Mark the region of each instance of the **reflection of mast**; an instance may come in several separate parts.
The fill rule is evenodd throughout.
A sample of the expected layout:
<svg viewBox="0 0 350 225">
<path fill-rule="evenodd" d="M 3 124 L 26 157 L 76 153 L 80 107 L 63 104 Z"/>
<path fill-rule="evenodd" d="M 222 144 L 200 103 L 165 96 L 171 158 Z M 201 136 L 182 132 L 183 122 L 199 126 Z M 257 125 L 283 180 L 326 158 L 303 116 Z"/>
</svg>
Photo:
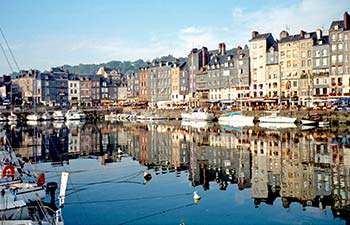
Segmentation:
<svg viewBox="0 0 350 225">
<path fill-rule="evenodd" d="M 244 188 L 244 180 L 245 176 L 243 171 L 242 171 L 244 166 L 242 162 L 243 154 L 243 127 L 241 127 L 240 137 L 239 154 L 239 163 L 238 180 L 238 186 L 239 190 L 243 190 Z"/>
</svg>

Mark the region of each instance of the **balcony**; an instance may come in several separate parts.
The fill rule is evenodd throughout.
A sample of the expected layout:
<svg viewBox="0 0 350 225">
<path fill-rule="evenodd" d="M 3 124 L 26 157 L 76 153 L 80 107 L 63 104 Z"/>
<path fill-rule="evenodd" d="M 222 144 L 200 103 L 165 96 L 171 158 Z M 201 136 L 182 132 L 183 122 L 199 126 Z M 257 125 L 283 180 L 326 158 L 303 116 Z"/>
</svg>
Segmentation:
<svg viewBox="0 0 350 225">
<path fill-rule="evenodd" d="M 336 86 L 336 83 L 331 83 L 332 86 Z"/>
<path fill-rule="evenodd" d="M 339 81 L 338 86 L 342 86 L 342 82 L 340 82 Z"/>
</svg>

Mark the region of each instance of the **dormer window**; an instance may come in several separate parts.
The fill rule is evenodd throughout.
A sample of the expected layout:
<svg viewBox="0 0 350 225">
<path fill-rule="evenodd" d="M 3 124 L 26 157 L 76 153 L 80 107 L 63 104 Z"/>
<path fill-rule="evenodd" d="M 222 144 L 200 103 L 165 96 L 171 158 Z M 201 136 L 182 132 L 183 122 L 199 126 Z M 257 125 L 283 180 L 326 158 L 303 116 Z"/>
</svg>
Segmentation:
<svg viewBox="0 0 350 225">
<path fill-rule="evenodd" d="M 338 30 L 339 29 L 338 25 L 335 25 L 334 28 L 334 30 Z"/>
</svg>

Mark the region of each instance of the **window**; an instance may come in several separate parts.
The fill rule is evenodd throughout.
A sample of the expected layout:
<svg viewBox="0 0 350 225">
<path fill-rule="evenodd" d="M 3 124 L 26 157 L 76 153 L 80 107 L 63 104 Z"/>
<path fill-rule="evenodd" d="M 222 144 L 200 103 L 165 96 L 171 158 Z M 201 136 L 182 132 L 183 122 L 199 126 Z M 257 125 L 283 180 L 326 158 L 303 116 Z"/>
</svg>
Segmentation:
<svg viewBox="0 0 350 225">
<path fill-rule="evenodd" d="M 283 51 L 281 51 L 280 55 L 281 53 L 281 57 L 285 56 L 285 52 Z"/>
<path fill-rule="evenodd" d="M 338 40 L 341 41 L 342 39 L 342 33 L 339 33 L 338 36 Z"/>
<path fill-rule="evenodd" d="M 332 55 L 331 58 L 331 62 L 334 63 L 336 62 L 336 58 L 337 56 L 336 55 Z"/>
<path fill-rule="evenodd" d="M 307 53 L 307 57 L 311 57 L 312 55 L 311 50 L 308 50 Z"/>
<path fill-rule="evenodd" d="M 338 44 L 338 49 L 339 51 L 343 50 L 343 44 Z"/>
<path fill-rule="evenodd" d="M 328 64 L 328 58 L 323 58 L 322 60 L 322 64 L 323 66 L 327 66 Z"/>
<path fill-rule="evenodd" d="M 331 35 L 331 40 L 335 41 L 334 40 L 336 39 L 336 35 L 334 34 Z"/>
<path fill-rule="evenodd" d="M 315 62 L 315 66 L 320 66 L 320 59 L 316 59 Z"/>
<path fill-rule="evenodd" d="M 339 63 L 343 61 L 343 59 L 342 55 L 338 55 L 338 61 Z"/>
<path fill-rule="evenodd" d="M 327 56 L 328 54 L 328 50 L 327 49 L 323 49 L 323 56 Z"/>
<path fill-rule="evenodd" d="M 310 67 L 311 65 L 311 60 L 308 60 L 307 62 L 307 66 Z"/>
<path fill-rule="evenodd" d="M 293 87 L 298 87 L 298 81 L 293 81 Z"/>
<path fill-rule="evenodd" d="M 306 52 L 304 51 L 302 51 L 301 56 L 303 58 L 307 57 L 306 56 Z"/>
<path fill-rule="evenodd" d="M 320 57 L 321 55 L 321 51 L 319 50 L 318 49 L 315 53 L 316 58 L 317 57 Z"/>
</svg>

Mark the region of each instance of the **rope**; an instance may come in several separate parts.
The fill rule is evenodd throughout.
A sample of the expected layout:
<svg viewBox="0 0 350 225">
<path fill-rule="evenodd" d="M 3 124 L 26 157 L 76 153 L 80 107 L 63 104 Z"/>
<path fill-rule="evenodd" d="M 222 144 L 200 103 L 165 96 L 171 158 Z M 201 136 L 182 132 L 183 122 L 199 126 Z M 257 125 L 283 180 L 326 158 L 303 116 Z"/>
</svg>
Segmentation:
<svg viewBox="0 0 350 225">
<path fill-rule="evenodd" d="M 11 49 L 9 45 L 6 37 L 2 29 L 1 28 L 0 26 L 0 31 L 3 37 L 3 40 L 4 38 L 6 44 L 11 56 L 12 56 L 12 58 L 16 66 L 18 71 L 20 71 L 20 69 L 17 62 Z"/>
<path fill-rule="evenodd" d="M 189 203 L 191 204 L 187 204 L 185 205 L 179 206 L 165 210 L 160 211 L 155 213 L 150 214 L 136 218 L 120 223 L 120 225 L 125 224 L 133 223 L 137 221 L 152 217 L 163 214 L 180 209 L 186 208 L 192 206 L 196 204 L 192 203 Z"/>
<path fill-rule="evenodd" d="M 3 46 L 0 41 L 0 46 L 5 57 L 11 72 L 12 74 L 14 72 L 9 60 L 4 48 L 3 47 Z"/>
</svg>

